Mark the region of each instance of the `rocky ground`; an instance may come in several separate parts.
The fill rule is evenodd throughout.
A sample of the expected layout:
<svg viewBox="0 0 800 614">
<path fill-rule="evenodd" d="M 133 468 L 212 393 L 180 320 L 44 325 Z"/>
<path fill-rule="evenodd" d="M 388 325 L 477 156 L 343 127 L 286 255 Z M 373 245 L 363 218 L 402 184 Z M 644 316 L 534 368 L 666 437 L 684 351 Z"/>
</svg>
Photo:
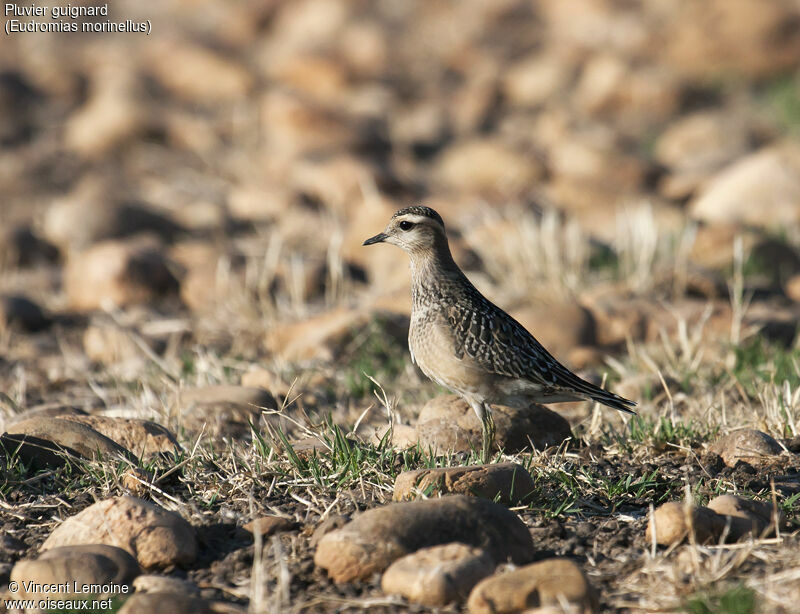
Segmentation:
<svg viewBox="0 0 800 614">
<path fill-rule="evenodd" d="M 0 324 L 0 590 L 10 598 L 14 581 L 81 582 L 130 586 L 134 597 L 115 596 L 114 609 L 123 612 L 644 612 L 681 610 L 696 613 L 792 612 L 800 599 L 800 340 L 800 10 L 793 0 L 759 0 L 356 2 L 308 0 L 247 3 L 120 0 L 112 5 L 113 20 L 152 20 L 152 34 L 12 34 L 0 38 Z M 400 207 L 419 202 L 435 207 L 446 220 L 455 257 L 479 289 L 525 324 L 565 365 L 639 403 L 636 418 L 584 403 L 495 410 L 499 447 L 488 464 L 478 457 L 479 424 L 465 405 L 425 379 L 410 362 L 406 342 L 410 297 L 406 256 L 390 246 L 361 247 Z"/>
</svg>

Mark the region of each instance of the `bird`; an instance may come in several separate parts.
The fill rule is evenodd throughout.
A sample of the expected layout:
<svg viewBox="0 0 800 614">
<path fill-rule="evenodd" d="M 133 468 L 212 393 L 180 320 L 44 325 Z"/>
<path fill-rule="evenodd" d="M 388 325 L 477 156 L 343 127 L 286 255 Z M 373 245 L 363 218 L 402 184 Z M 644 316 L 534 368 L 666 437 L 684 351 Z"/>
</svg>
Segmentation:
<svg viewBox="0 0 800 614">
<path fill-rule="evenodd" d="M 631 414 L 636 403 L 599 387 L 579 377 L 553 357 L 531 333 L 511 316 L 480 293 L 452 258 L 443 218 L 431 207 L 414 205 L 399 210 L 393 215 L 384 231 L 364 241 L 363 246 L 386 243 L 400 247 L 408 254 L 410 261 L 412 305 L 408 341 L 411 359 L 429 379 L 463 398 L 476 414 L 482 425 L 482 455 L 486 462 L 494 442 L 494 424 L 489 406 L 493 404 L 524 408 L 533 403 L 551 403 L 588 400 Z"/>
</svg>

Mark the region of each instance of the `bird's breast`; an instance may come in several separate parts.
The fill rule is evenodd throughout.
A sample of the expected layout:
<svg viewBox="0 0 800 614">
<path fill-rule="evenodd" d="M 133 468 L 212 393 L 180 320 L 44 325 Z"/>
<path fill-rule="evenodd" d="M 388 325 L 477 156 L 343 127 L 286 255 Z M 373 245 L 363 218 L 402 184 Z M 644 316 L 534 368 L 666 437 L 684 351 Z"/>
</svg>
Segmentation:
<svg viewBox="0 0 800 614">
<path fill-rule="evenodd" d="M 462 394 L 473 394 L 485 388 L 487 384 L 487 375 L 466 356 L 458 357 L 455 351 L 456 346 L 454 336 L 455 332 L 441 315 L 421 312 L 412 315 L 409 333 L 409 348 L 416 363 L 427 377 L 440 385 Z"/>
</svg>

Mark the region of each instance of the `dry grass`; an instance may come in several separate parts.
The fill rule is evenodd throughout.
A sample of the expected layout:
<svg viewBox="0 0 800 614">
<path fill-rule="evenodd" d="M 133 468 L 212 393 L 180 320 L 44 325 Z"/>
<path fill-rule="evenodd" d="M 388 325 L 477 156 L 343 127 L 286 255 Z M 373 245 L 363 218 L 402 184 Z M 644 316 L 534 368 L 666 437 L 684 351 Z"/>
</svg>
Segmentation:
<svg viewBox="0 0 800 614">
<path fill-rule="evenodd" d="M 403 352 L 392 371 L 364 361 L 364 339 L 342 355 L 363 371 L 363 380 L 346 364 L 280 365 L 263 354 L 263 337 L 271 327 L 322 308 L 305 302 L 300 289 L 304 263 L 271 235 L 264 251 L 245 251 L 244 268 L 235 272 L 228 260 L 220 260 L 217 284 L 222 299 L 215 311 L 202 317 L 170 314 L 154 318 L 132 332 L 142 359 L 123 370 L 86 365 L 78 336 L 68 329 L 56 333 L 50 363 L 60 370 L 60 385 L 46 384 L 46 368 L 35 360 L 22 360 L 4 376 L 2 410 L 8 417 L 34 401 L 54 399 L 97 408 L 105 414 L 153 419 L 178 432 L 186 452 L 146 463 L 148 497 L 201 527 L 241 523 L 265 513 L 286 516 L 310 527 L 334 514 L 347 514 L 390 501 L 395 476 L 402 470 L 479 462 L 476 454 L 436 456 L 418 447 L 401 451 L 359 435 L 365 427 L 412 421 L 421 403 L 438 391 L 414 372 Z M 538 490 L 528 504 L 516 509 L 531 527 L 614 522 L 626 545 L 621 552 L 600 540 L 592 550 L 557 537 L 546 542 L 546 548 L 577 558 L 601 590 L 604 607 L 613 611 L 782 612 L 796 600 L 799 575 L 797 495 L 764 487 L 770 476 L 735 473 L 709 474 L 702 464 L 703 445 L 720 434 L 750 425 L 778 437 L 796 437 L 800 414 L 800 373 L 797 349 L 770 345 L 750 351 L 753 332 L 742 325 L 749 304 L 741 265 L 746 256 L 739 250 L 730 283 L 733 323 L 728 340 L 710 337 L 704 317 L 691 323 L 677 318 L 676 330 L 650 343 L 629 339 L 624 351 L 608 357 L 608 372 L 617 387 L 631 386 L 639 392 L 639 416 L 632 419 L 593 407 L 578 407 L 573 429 L 585 439 L 555 450 L 495 458 L 521 462 L 533 475 Z M 487 294 L 510 299 L 547 291 L 568 296 L 612 280 L 631 295 L 676 298 L 685 284 L 690 227 L 675 236 L 660 236 L 648 205 L 620 215 L 618 238 L 608 247 L 602 265 L 590 266 L 597 249 L 576 226 L 549 212 L 540 217 L 520 209 L 506 215 L 516 233 L 505 242 L 473 244 L 485 263 Z M 246 545 L 247 571 L 229 571 L 227 586 L 206 581 L 202 568 L 190 574 L 225 598 L 250 604 L 252 612 L 396 609 L 403 602 L 382 596 L 370 582 L 352 591 L 334 587 L 312 568 L 307 535 L 294 533 Z M 782 508 L 791 522 L 778 537 L 731 545 L 703 546 L 691 544 L 663 552 L 643 540 L 648 511 L 662 502 L 689 496 L 700 502 L 728 491 L 769 501 Z M 83 463 L 34 476 L 16 461 L 7 466 L 0 497 L 4 515 L 25 526 L 33 546 L 63 517 L 95 500 L 121 493 L 124 462 Z M 249 437 L 213 439 L 206 433 L 186 433 L 176 401 L 182 387 L 236 382 L 253 363 L 276 371 L 295 384 L 280 407 L 264 408 Z M 330 307 L 359 301 L 359 293 L 343 273 L 340 232 L 327 245 L 328 277 L 322 305 Z M 0 348 L 11 355 L 28 346 L 13 330 L 1 333 Z M 269 293 L 278 268 L 291 271 L 284 294 Z M 166 351 L 155 355 L 144 339 L 155 332 L 167 337 Z M 319 444 L 312 453 L 296 451 L 289 440 L 312 436 Z M 123 324 L 125 314 L 108 312 L 111 323 Z M 287 420 L 286 432 L 276 427 L 276 413 Z"/>
</svg>

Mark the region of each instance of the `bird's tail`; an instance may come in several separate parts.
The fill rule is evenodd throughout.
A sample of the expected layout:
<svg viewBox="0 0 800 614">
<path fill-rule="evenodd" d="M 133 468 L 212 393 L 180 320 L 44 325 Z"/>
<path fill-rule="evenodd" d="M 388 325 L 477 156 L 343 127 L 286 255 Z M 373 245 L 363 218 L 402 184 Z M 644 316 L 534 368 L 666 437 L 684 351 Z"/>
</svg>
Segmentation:
<svg viewBox="0 0 800 614">
<path fill-rule="evenodd" d="M 592 400 L 623 412 L 635 415 L 636 413 L 632 408 L 636 406 L 636 402 L 632 401 L 601 388 L 579 377 L 562 366 L 560 371 L 558 383 L 561 387 L 571 389 L 578 396 L 588 400 Z"/>
<path fill-rule="evenodd" d="M 636 415 L 636 413 L 632 408 L 636 406 L 636 402 L 632 401 L 620 396 L 596 387 L 596 391 L 589 395 L 591 399 L 604 405 L 626 413 Z"/>
</svg>

